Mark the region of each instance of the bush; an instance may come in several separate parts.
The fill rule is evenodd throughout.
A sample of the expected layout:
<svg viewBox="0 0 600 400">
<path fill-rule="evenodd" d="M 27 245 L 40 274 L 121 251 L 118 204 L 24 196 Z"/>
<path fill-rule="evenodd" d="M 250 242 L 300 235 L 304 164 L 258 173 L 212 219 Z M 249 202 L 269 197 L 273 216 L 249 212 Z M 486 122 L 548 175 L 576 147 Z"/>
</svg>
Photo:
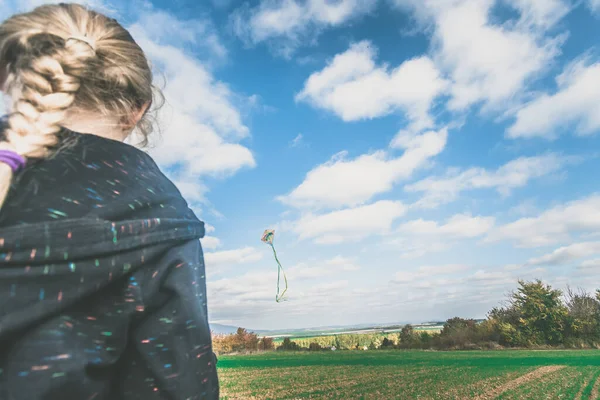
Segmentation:
<svg viewBox="0 0 600 400">
<path fill-rule="evenodd" d="M 213 347 L 213 351 L 218 354 L 224 354 L 236 352 L 253 352 L 259 350 L 259 340 L 256 334 L 247 331 L 243 328 L 238 328 L 237 333 L 226 335 L 216 335 L 212 337 Z"/>
<path fill-rule="evenodd" d="M 301 349 L 299 345 L 295 342 L 290 339 L 291 338 L 286 337 L 283 341 L 283 342 L 277 349 L 277 350 L 290 351 L 298 351 Z"/>
<path fill-rule="evenodd" d="M 414 330 L 413 326 L 407 323 L 402 329 L 399 336 L 399 340 L 398 347 L 403 349 L 420 348 L 420 338 L 418 334 Z"/>
<path fill-rule="evenodd" d="M 457 317 L 447 320 L 440 334 L 440 344 L 443 349 L 472 349 L 479 338 L 477 333 L 476 321 L 469 319 L 464 319 Z"/>
<path fill-rule="evenodd" d="M 434 336 L 430 334 L 431 333 L 424 331 L 426 332 L 422 332 L 418 337 L 419 339 L 420 348 L 425 349 L 431 349 L 433 346 L 434 340 L 433 342 Z"/>
<path fill-rule="evenodd" d="M 388 349 L 393 347 L 394 345 L 394 343 L 386 337 L 387 338 L 384 338 L 381 344 L 380 348 L 384 349 Z"/>
<path fill-rule="evenodd" d="M 268 350 L 272 350 L 275 348 L 273 339 L 272 338 L 262 337 L 264 338 L 260 339 L 258 346 L 259 350 L 268 351 Z"/>
<path fill-rule="evenodd" d="M 315 342 L 311 342 L 309 346 L 309 351 L 320 351 L 322 350 L 321 346 L 317 343 Z"/>
</svg>

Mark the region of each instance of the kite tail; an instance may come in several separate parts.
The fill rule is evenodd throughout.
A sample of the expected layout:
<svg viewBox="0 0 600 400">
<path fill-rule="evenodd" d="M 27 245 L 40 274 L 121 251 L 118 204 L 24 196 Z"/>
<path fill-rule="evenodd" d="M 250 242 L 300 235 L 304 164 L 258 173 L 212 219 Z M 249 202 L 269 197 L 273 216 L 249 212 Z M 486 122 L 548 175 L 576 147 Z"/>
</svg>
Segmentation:
<svg viewBox="0 0 600 400">
<path fill-rule="evenodd" d="M 280 302 L 285 294 L 288 288 L 287 278 L 279 260 L 278 259 L 276 251 L 273 244 L 271 243 L 270 245 L 273 251 L 275 259 L 278 265 L 278 276 L 277 287 L 276 302 Z M 280 275 L 283 274 L 285 284 L 285 288 L 281 294 L 280 293 Z"/>
</svg>

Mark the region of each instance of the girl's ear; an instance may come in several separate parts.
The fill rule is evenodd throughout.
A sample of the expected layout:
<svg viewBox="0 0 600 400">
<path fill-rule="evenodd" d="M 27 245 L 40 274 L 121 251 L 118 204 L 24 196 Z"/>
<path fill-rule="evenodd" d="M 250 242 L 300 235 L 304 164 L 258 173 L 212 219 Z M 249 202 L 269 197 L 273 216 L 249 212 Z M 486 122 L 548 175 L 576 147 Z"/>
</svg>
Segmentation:
<svg viewBox="0 0 600 400">
<path fill-rule="evenodd" d="M 133 129 L 136 125 L 142 118 L 144 116 L 150 105 L 150 102 L 147 102 L 138 110 L 133 114 L 131 116 L 124 124 L 124 129 L 125 131 L 129 131 Z"/>
<path fill-rule="evenodd" d="M 150 101 L 147 101 L 134 115 L 134 125 L 138 123 L 143 117 L 147 111 L 150 105 Z"/>
</svg>

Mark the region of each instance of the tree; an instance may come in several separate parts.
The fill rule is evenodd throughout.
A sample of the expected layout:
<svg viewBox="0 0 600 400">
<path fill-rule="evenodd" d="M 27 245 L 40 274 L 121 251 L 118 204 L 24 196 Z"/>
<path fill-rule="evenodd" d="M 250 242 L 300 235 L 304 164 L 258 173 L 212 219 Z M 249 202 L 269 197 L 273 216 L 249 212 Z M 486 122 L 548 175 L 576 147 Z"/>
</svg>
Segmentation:
<svg viewBox="0 0 600 400">
<path fill-rule="evenodd" d="M 245 328 L 239 327 L 238 328 L 236 332 L 233 337 L 233 351 L 239 352 L 245 349 L 245 339 L 247 332 Z"/>
<path fill-rule="evenodd" d="M 233 341 L 232 350 L 236 352 L 249 351 L 256 351 L 258 348 L 258 344 L 259 340 L 256 334 L 249 332 L 244 328 L 239 327 L 236 332 L 233 336 Z"/>
<path fill-rule="evenodd" d="M 415 334 L 414 327 L 410 324 L 406 324 L 401 330 L 400 337 L 400 341 L 402 342 L 411 343 Z"/>
<path fill-rule="evenodd" d="M 492 339 L 497 341 L 500 345 L 514 347 L 528 346 L 520 330 L 518 332 L 516 326 L 519 326 L 521 317 L 520 311 L 513 306 L 510 299 L 507 306 L 494 308 L 488 313 L 488 317 L 486 324 L 491 330 L 490 335 Z"/>
<path fill-rule="evenodd" d="M 399 343 L 402 348 L 412 348 L 420 346 L 419 338 L 412 325 L 408 324 L 401 329 L 399 339 L 400 343 Z"/>
<path fill-rule="evenodd" d="M 274 342 L 272 338 L 266 337 L 264 337 L 260 339 L 258 347 L 259 349 L 264 351 L 273 350 L 274 348 Z"/>
<path fill-rule="evenodd" d="M 419 335 L 420 348 L 425 349 L 429 349 L 432 347 L 433 343 L 433 337 L 429 332 L 425 331 Z"/>
<path fill-rule="evenodd" d="M 519 279 L 519 286 L 516 292 L 512 293 L 511 298 L 511 306 L 519 316 L 519 325 L 514 327 L 523 337 L 526 342 L 531 345 L 538 345 L 545 344 L 556 345 L 563 342 L 568 312 L 567 308 L 563 304 L 561 300 L 562 292 L 554 289 L 538 280 L 531 282 L 526 282 Z"/>
<path fill-rule="evenodd" d="M 322 350 L 321 346 L 317 343 L 315 342 L 311 342 L 309 346 L 309 351 L 320 351 Z"/>
<path fill-rule="evenodd" d="M 472 319 L 465 319 L 458 317 L 453 317 L 455 318 L 448 319 L 444 325 L 441 332 L 442 336 L 447 336 L 458 330 L 467 330 L 472 329 L 476 326 L 476 321 Z"/>
<path fill-rule="evenodd" d="M 381 337 L 374 337 L 369 345 L 369 348 L 373 350 L 378 349 L 382 346 L 382 342 L 380 338 Z"/>
<path fill-rule="evenodd" d="M 443 345 L 450 347 L 459 347 L 463 348 L 471 344 L 476 341 L 476 333 L 475 329 L 476 325 L 476 321 L 472 319 L 464 319 L 459 317 L 455 317 L 447 320 L 440 334 L 440 338 Z"/>
<path fill-rule="evenodd" d="M 600 300 L 596 298 L 586 291 L 581 289 L 577 292 L 573 291 L 571 288 L 567 288 L 566 306 L 568 310 L 568 333 L 569 338 L 582 340 L 587 343 L 600 339 Z"/>
<path fill-rule="evenodd" d="M 296 342 L 292 341 L 289 337 L 285 337 L 283 341 L 282 345 L 278 347 L 278 350 L 291 351 L 296 351 L 300 350 L 300 348 Z"/>
</svg>

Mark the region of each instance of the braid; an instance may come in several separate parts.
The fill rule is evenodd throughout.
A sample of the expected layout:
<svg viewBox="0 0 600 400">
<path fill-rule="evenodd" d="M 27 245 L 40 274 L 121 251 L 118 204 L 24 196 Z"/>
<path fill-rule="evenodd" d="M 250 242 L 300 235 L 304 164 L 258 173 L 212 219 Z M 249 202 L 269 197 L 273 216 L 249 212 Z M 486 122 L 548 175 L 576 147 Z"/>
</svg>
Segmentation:
<svg viewBox="0 0 600 400">
<path fill-rule="evenodd" d="M 74 103 L 76 94 L 80 87 L 80 80 L 78 76 L 65 73 L 65 69 L 77 74 L 84 71 L 86 61 L 94 56 L 96 52 L 84 43 L 76 43 L 55 38 L 48 39 L 48 35 L 37 33 L 28 38 L 21 38 L 21 46 L 34 54 L 20 58 L 7 77 L 6 88 L 12 103 L 4 132 L 4 141 L 0 143 L 0 149 L 8 149 L 28 158 L 43 158 L 48 156 L 50 149 L 58 144 L 57 134 L 62 129 L 61 124 L 65 118 L 66 112 Z M 0 204 L 2 204 L 7 194 L 12 177 L 12 170 L 4 168 L 0 170 Z M 35 48 L 48 43 L 53 45 L 50 49 L 50 55 L 45 54 L 37 55 Z"/>
<path fill-rule="evenodd" d="M 18 71 L 8 88 L 13 104 L 5 133 L 5 140 L 13 147 L 16 152 L 26 157 L 37 158 L 46 156 L 49 147 L 56 145 L 57 139 L 55 134 L 61 130 L 60 124 L 63 120 L 67 109 L 73 104 L 79 85 L 78 81 L 75 77 L 66 75 L 60 62 L 54 58 L 47 56 L 31 59 L 28 68 Z"/>
</svg>

